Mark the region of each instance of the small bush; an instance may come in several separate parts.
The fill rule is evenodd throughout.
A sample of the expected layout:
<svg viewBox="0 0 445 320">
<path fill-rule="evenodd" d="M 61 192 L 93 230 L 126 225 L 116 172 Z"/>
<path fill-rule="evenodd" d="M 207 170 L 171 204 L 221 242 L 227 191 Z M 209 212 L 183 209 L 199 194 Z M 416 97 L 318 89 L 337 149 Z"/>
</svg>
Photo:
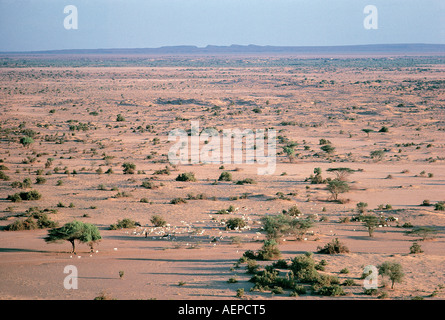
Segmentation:
<svg viewBox="0 0 445 320">
<path fill-rule="evenodd" d="M 244 290 L 244 288 L 240 288 L 238 289 L 237 289 L 236 293 L 236 297 L 241 298 L 243 298 L 245 293 Z"/>
<path fill-rule="evenodd" d="M 187 200 L 183 198 L 178 197 L 180 198 L 175 198 L 170 201 L 170 204 L 178 204 L 187 203 Z"/>
<path fill-rule="evenodd" d="M 346 294 L 343 289 L 340 285 L 334 284 L 335 285 L 324 286 L 319 289 L 317 293 L 324 296 L 339 296 L 344 295 Z"/>
<path fill-rule="evenodd" d="M 357 282 L 356 284 L 355 281 L 352 279 L 346 279 L 343 283 L 344 286 L 357 286 Z"/>
<path fill-rule="evenodd" d="M 13 202 L 19 202 L 23 200 L 25 201 L 38 200 L 41 198 L 41 194 L 36 190 L 32 190 L 27 192 L 22 192 L 11 195 L 8 195 L 7 200 L 11 200 Z"/>
<path fill-rule="evenodd" d="M 162 227 L 166 225 L 168 223 L 162 217 L 158 215 L 154 215 L 150 220 L 151 224 L 152 222 L 155 227 Z"/>
<path fill-rule="evenodd" d="M 237 181 L 236 183 L 237 185 L 252 184 L 256 184 L 256 181 L 250 178 L 245 178 L 245 179 Z"/>
<path fill-rule="evenodd" d="M 232 218 L 227 220 L 226 225 L 226 229 L 232 229 L 230 230 L 240 229 L 246 226 L 247 224 L 245 220 L 241 218 L 235 217 L 237 218 Z"/>
<path fill-rule="evenodd" d="M 259 250 L 257 255 L 258 259 L 263 260 L 270 260 L 275 259 L 281 256 L 281 253 L 275 240 L 271 239 L 272 240 L 265 240 L 263 245 L 261 249 Z"/>
<path fill-rule="evenodd" d="M 110 230 L 114 230 L 128 228 L 135 228 L 136 226 L 140 226 L 140 223 L 139 223 L 128 218 L 124 218 L 123 220 L 118 220 L 116 224 L 114 224 L 110 225 Z"/>
<path fill-rule="evenodd" d="M 317 252 L 323 254 L 332 254 L 349 253 L 349 249 L 342 243 L 337 239 L 339 238 L 334 238 L 331 242 L 326 244 L 323 248 L 319 247 Z"/>
<path fill-rule="evenodd" d="M 345 268 L 344 268 L 340 270 L 340 273 L 343 274 L 348 274 L 349 273 L 349 269 Z"/>
<path fill-rule="evenodd" d="M 153 182 L 145 180 L 145 181 L 142 182 L 141 186 L 147 189 L 155 189 L 159 187 L 157 186 L 153 183 Z"/>
<path fill-rule="evenodd" d="M 37 177 L 36 180 L 36 184 L 42 184 L 46 183 L 47 180 L 43 177 Z"/>
<path fill-rule="evenodd" d="M 410 248 L 410 254 L 424 253 L 423 252 L 423 250 L 422 250 L 420 245 L 416 242 L 414 242 Z"/>
<path fill-rule="evenodd" d="M 189 181 L 193 182 L 197 181 L 193 172 L 188 172 L 180 174 L 179 174 L 176 179 L 176 181 Z"/>
<path fill-rule="evenodd" d="M 445 211 L 445 202 L 441 201 L 435 204 L 435 210 L 441 211 Z"/>
<path fill-rule="evenodd" d="M 232 181 L 232 176 L 230 172 L 222 172 L 219 177 L 218 180 L 219 181 Z"/>
<path fill-rule="evenodd" d="M 134 163 L 126 162 L 124 163 L 123 163 L 122 167 L 124 168 L 123 173 L 126 174 L 134 174 L 136 167 L 136 165 Z"/>
</svg>

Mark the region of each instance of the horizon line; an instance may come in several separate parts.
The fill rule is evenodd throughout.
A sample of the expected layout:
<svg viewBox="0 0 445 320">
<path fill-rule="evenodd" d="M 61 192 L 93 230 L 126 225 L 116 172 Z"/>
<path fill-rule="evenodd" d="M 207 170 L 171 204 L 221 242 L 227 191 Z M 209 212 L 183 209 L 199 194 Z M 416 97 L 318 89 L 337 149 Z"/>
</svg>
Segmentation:
<svg viewBox="0 0 445 320">
<path fill-rule="evenodd" d="M 14 51 L 0 51 L 0 55 L 31 54 L 84 54 L 88 53 L 92 54 L 96 53 L 109 54 L 118 53 L 124 51 L 128 54 L 139 54 L 143 51 L 148 54 L 151 53 L 212 53 L 266 53 L 270 52 L 279 53 L 290 53 L 306 49 L 311 51 L 311 53 L 316 53 L 316 49 L 321 50 L 325 53 L 324 49 L 353 49 L 368 48 L 392 49 L 388 51 L 393 53 L 395 48 L 400 54 L 400 49 L 410 49 L 410 52 L 428 52 L 428 50 L 418 50 L 424 47 L 429 47 L 423 49 L 435 49 L 439 51 L 435 52 L 445 54 L 445 44 L 439 43 L 381 43 L 379 44 L 360 44 L 338 45 L 304 45 L 300 46 L 278 45 L 258 45 L 254 44 L 242 45 L 238 44 L 224 45 L 215 45 L 209 44 L 205 46 L 189 45 L 185 44 L 179 45 L 171 45 L 156 47 L 137 47 L 107 48 L 55 49 L 36 50 Z M 182 49 L 189 52 L 180 51 Z"/>
</svg>

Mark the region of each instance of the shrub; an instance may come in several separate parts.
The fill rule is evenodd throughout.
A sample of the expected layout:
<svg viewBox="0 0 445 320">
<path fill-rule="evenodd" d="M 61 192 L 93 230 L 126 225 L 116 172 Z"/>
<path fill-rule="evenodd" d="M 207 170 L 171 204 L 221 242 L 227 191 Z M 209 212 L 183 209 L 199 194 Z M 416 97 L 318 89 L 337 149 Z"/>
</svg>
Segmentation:
<svg viewBox="0 0 445 320">
<path fill-rule="evenodd" d="M 369 204 L 362 202 L 360 202 L 356 204 L 357 208 L 357 211 L 361 214 L 365 213 L 366 209 L 366 208 L 368 205 Z"/>
<path fill-rule="evenodd" d="M 193 182 L 197 181 L 193 172 L 188 172 L 180 174 L 179 174 L 176 179 L 176 181 L 189 181 Z"/>
<path fill-rule="evenodd" d="M 283 288 L 281 287 L 276 286 L 270 291 L 274 294 L 283 294 L 284 292 Z"/>
<path fill-rule="evenodd" d="M 286 235 L 295 235 L 298 240 L 301 240 L 307 230 L 313 226 L 313 222 L 309 219 L 297 219 L 288 215 L 281 214 L 273 216 L 269 215 L 264 217 L 261 219 L 266 236 L 269 239 L 273 239 L 277 240 Z"/>
<path fill-rule="evenodd" d="M 290 269 L 293 273 L 296 279 L 301 282 L 306 283 L 316 282 L 321 278 L 315 267 L 316 264 L 312 257 L 312 254 L 305 254 L 294 257 L 291 261 Z"/>
<path fill-rule="evenodd" d="M 124 168 L 123 172 L 125 173 L 123 174 L 134 174 L 136 167 L 136 165 L 134 163 L 126 162 L 124 163 L 123 163 L 122 167 Z"/>
<path fill-rule="evenodd" d="M 36 180 L 36 184 L 42 184 L 46 183 L 46 179 L 43 177 L 37 177 Z"/>
<path fill-rule="evenodd" d="M 332 254 L 349 253 L 349 249 L 342 243 L 337 239 L 339 238 L 334 238 L 331 242 L 326 244 L 323 248 L 319 247 L 317 249 L 319 250 L 316 252 L 323 254 Z"/>
<path fill-rule="evenodd" d="M 335 285 L 324 286 L 319 289 L 317 293 L 324 296 L 339 296 L 344 295 L 346 294 L 343 289 L 340 285 L 334 284 Z"/>
<path fill-rule="evenodd" d="M 237 218 L 232 218 L 227 220 L 226 225 L 226 229 L 232 229 L 230 230 L 240 229 L 246 226 L 247 224 L 245 220 L 241 218 L 235 217 Z"/>
<path fill-rule="evenodd" d="M 257 264 L 256 260 L 250 259 L 246 261 L 248 262 L 247 263 L 246 270 L 247 268 L 247 273 L 253 274 L 256 273 L 259 267 L 258 262 Z"/>
<path fill-rule="evenodd" d="M 125 119 L 121 114 L 118 114 L 116 118 L 117 123 L 118 122 L 122 122 L 126 120 Z"/>
<path fill-rule="evenodd" d="M 218 180 L 219 181 L 232 181 L 232 176 L 230 172 L 222 172 L 219 177 Z"/>
<path fill-rule="evenodd" d="M 372 296 L 377 296 L 378 294 L 378 289 L 374 288 L 364 288 L 364 294 Z"/>
<path fill-rule="evenodd" d="M 250 178 L 245 178 L 245 179 L 237 181 L 236 183 L 237 185 L 252 184 L 256 184 L 256 181 Z"/>
<path fill-rule="evenodd" d="M 145 181 L 142 182 L 141 186 L 147 189 L 155 189 L 159 187 L 157 186 L 153 183 L 153 182 L 145 180 Z"/>
<path fill-rule="evenodd" d="M 239 298 L 243 298 L 245 293 L 244 290 L 244 288 L 240 288 L 238 289 L 237 289 L 236 293 L 236 297 Z"/>
<path fill-rule="evenodd" d="M 327 169 L 327 173 L 328 172 L 335 174 L 336 177 L 335 180 L 346 181 L 347 177 L 353 173 L 355 172 L 355 170 L 345 167 L 340 167 L 336 168 L 331 168 Z"/>
<path fill-rule="evenodd" d="M 378 266 L 378 271 L 379 275 L 386 276 L 391 280 L 391 289 L 393 289 L 396 282 L 398 283 L 402 282 L 404 275 L 402 266 L 399 263 L 395 262 L 385 262 Z"/>
<path fill-rule="evenodd" d="M 334 200 L 335 201 L 339 200 L 338 199 L 338 195 L 349 191 L 349 186 L 347 182 L 345 181 L 337 180 L 333 179 L 335 180 L 328 181 L 327 186 L 328 191 L 331 193 Z"/>
<path fill-rule="evenodd" d="M 280 259 L 278 260 L 271 265 L 275 268 L 283 269 L 287 269 L 289 266 L 286 260 L 282 259 Z"/>
<path fill-rule="evenodd" d="M 381 161 L 384 157 L 384 150 L 375 150 L 371 152 L 370 151 L 370 155 L 371 159 L 372 159 L 377 162 L 377 161 Z"/>
<path fill-rule="evenodd" d="M 10 224 L 5 227 L 5 230 L 12 231 L 32 230 L 36 229 L 38 228 L 36 220 L 31 217 L 26 218 L 28 219 L 21 219 L 17 220 Z"/>
<path fill-rule="evenodd" d="M 445 202 L 441 201 L 435 204 L 435 210 L 441 211 L 445 211 Z"/>
<path fill-rule="evenodd" d="M 419 227 L 415 227 L 411 230 L 405 232 L 405 235 L 414 236 L 420 236 L 422 241 L 430 239 L 434 239 L 437 232 L 437 230 L 436 229 L 432 227 L 421 226 Z"/>
<path fill-rule="evenodd" d="M 382 126 L 382 127 L 378 132 L 382 133 L 386 133 L 389 132 L 389 131 L 388 127 L 384 126 Z"/>
<path fill-rule="evenodd" d="M 343 283 L 344 286 L 357 286 L 357 282 L 356 284 L 355 281 L 352 279 L 345 279 L 345 281 Z"/>
<path fill-rule="evenodd" d="M 343 274 L 348 274 L 349 273 L 349 269 L 345 268 L 344 268 L 340 270 L 340 273 Z"/>
<path fill-rule="evenodd" d="M 416 242 L 414 242 L 410 248 L 410 254 L 424 253 L 423 252 L 423 250 L 422 250 L 420 245 Z"/>
<path fill-rule="evenodd" d="M 330 144 L 325 144 L 327 145 L 323 145 L 320 149 L 325 152 L 329 155 L 334 153 L 336 148 L 334 147 Z"/>
<path fill-rule="evenodd" d="M 154 215 L 150 220 L 151 224 L 152 222 L 155 227 L 162 227 L 166 225 L 168 223 L 162 217 L 158 215 Z"/>
<path fill-rule="evenodd" d="M 231 283 L 236 283 L 239 281 L 235 278 L 237 277 L 232 277 L 226 282 Z"/>
<path fill-rule="evenodd" d="M 20 142 L 23 146 L 27 148 L 33 143 L 34 143 L 34 139 L 33 138 L 28 136 L 23 136 L 25 137 L 20 138 Z"/>
<path fill-rule="evenodd" d="M 179 197 L 177 198 L 175 198 L 170 201 L 170 204 L 176 204 L 187 203 L 187 200 L 183 198 Z"/>
<path fill-rule="evenodd" d="M 281 253 L 275 240 L 271 239 L 272 240 L 265 240 L 261 249 L 259 250 L 257 255 L 260 260 L 271 260 L 277 258 L 281 256 Z"/>
<path fill-rule="evenodd" d="M 306 289 L 303 285 L 295 285 L 294 288 L 293 292 L 294 292 L 298 295 L 306 294 L 307 290 Z"/>
<path fill-rule="evenodd" d="M 297 216 L 301 215 L 301 212 L 296 205 L 295 205 L 291 207 L 286 211 L 284 211 L 284 213 L 289 215 L 292 216 Z"/>
<path fill-rule="evenodd" d="M 2 171 L 0 171 L 0 180 L 9 181 L 10 179 L 11 178 Z"/>
<path fill-rule="evenodd" d="M 41 194 L 36 190 L 32 190 L 30 191 L 17 193 L 13 195 L 8 195 L 7 200 L 11 200 L 13 202 L 20 202 L 21 200 L 28 201 L 34 200 L 38 200 L 41 198 Z"/>
<path fill-rule="evenodd" d="M 140 226 L 140 223 L 139 223 L 128 218 L 124 218 L 123 220 L 118 220 L 116 224 L 114 224 L 110 225 L 110 230 L 114 230 L 128 228 L 135 228 L 136 226 Z"/>
</svg>

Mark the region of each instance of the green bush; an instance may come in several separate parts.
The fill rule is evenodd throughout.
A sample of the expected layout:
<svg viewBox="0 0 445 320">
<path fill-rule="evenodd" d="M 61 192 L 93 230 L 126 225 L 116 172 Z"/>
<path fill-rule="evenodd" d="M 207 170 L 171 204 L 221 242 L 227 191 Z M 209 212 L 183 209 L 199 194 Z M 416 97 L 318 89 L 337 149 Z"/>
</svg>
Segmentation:
<svg viewBox="0 0 445 320">
<path fill-rule="evenodd" d="M 269 240 L 265 240 L 261 249 L 259 250 L 258 251 L 257 255 L 258 259 L 263 260 L 270 260 L 275 259 L 281 256 L 281 253 L 275 240 L 271 239 Z"/>
<path fill-rule="evenodd" d="M 176 204 L 187 203 L 187 200 L 183 198 L 179 197 L 180 198 L 175 198 L 170 201 L 170 204 Z"/>
<path fill-rule="evenodd" d="M 219 181 L 232 181 L 232 176 L 230 172 L 222 172 L 219 177 L 218 180 Z"/>
<path fill-rule="evenodd" d="M 9 181 L 10 179 L 10 177 L 6 175 L 3 171 L 0 171 L 0 180 Z"/>
<path fill-rule="evenodd" d="M 410 248 L 410 254 L 424 253 L 423 252 L 423 250 L 422 250 L 420 245 L 416 242 L 414 242 Z"/>
<path fill-rule="evenodd" d="M 340 285 L 334 284 L 335 285 L 324 286 L 319 289 L 317 293 L 324 296 L 339 296 L 344 295 L 346 294 L 343 289 Z"/>
<path fill-rule="evenodd" d="M 42 184 L 46 183 L 47 180 L 43 177 L 37 177 L 36 180 L 36 184 Z"/>
<path fill-rule="evenodd" d="M 250 178 L 245 178 L 245 179 L 237 181 L 236 183 L 237 185 L 252 184 L 256 184 L 256 181 Z"/>
<path fill-rule="evenodd" d="M 123 173 L 126 174 L 134 174 L 136 167 L 136 165 L 134 163 L 126 162 L 124 163 L 123 163 L 122 167 L 124 168 Z"/>
<path fill-rule="evenodd" d="M 317 252 L 323 254 L 332 254 L 349 253 L 349 249 L 337 238 L 336 238 L 331 241 L 331 242 L 326 244 L 323 248 L 319 247 Z"/>
<path fill-rule="evenodd" d="M 179 174 L 176 179 L 176 181 L 189 181 L 193 182 L 197 181 L 193 172 L 188 172 L 180 174 Z"/>
<path fill-rule="evenodd" d="M 162 227 L 166 225 L 167 223 L 164 219 L 164 218 L 159 215 L 155 215 L 151 218 L 150 222 L 156 227 Z"/>
<path fill-rule="evenodd" d="M 226 229 L 232 229 L 230 230 L 240 229 L 246 226 L 247 224 L 245 220 L 241 218 L 236 217 L 227 220 L 225 225 Z"/>
<path fill-rule="evenodd" d="M 11 195 L 8 195 L 7 200 L 11 200 L 13 202 L 19 202 L 23 200 L 25 201 L 38 200 L 41 198 L 41 194 L 36 190 L 32 190 L 27 192 L 22 192 Z"/>
<path fill-rule="evenodd" d="M 134 228 L 141 225 L 140 224 L 140 223 L 128 218 L 124 218 L 123 220 L 118 220 L 116 224 L 114 224 L 110 225 L 110 230 L 114 230 L 128 228 Z"/>
<path fill-rule="evenodd" d="M 435 204 L 435 210 L 441 211 L 445 211 L 445 202 L 441 201 Z"/>
</svg>

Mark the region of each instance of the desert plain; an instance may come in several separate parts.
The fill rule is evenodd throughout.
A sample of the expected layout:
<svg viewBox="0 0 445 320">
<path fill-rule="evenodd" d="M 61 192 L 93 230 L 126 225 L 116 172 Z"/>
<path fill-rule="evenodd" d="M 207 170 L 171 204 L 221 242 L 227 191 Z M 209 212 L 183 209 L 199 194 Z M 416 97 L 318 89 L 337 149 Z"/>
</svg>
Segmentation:
<svg viewBox="0 0 445 320">
<path fill-rule="evenodd" d="M 249 55 L 205 56 L 32 55 L 27 56 L 1 56 L 0 61 L 0 153 L 2 177 L 0 181 L 0 299 L 91 300 L 99 296 L 121 300 L 132 299 L 184 300 L 193 299 L 445 299 L 445 212 L 441 203 L 445 198 L 445 153 L 444 56 L 358 56 L 314 57 Z M 278 240 L 279 258 L 257 261 L 260 270 L 280 259 L 287 261 L 311 251 L 316 263 L 325 260 L 318 273 L 334 277 L 345 293 L 334 297 L 319 294 L 308 284 L 300 284 L 307 290 L 293 295 L 288 288 L 255 290 L 245 263 L 239 261 L 245 251 L 259 251 L 266 237 L 261 218 L 285 213 L 295 206 L 299 209 L 295 219 L 310 219 L 311 225 L 298 240 L 294 234 L 285 234 Z M 259 163 L 170 164 L 167 154 L 174 142 L 168 140 L 168 133 L 175 129 L 189 130 L 192 121 L 199 121 L 199 128 L 276 130 L 276 169 L 269 175 L 258 175 Z M 76 254 L 72 253 L 70 242 L 48 243 L 44 241 L 49 229 L 9 230 L 8 226 L 27 219 L 34 206 L 60 227 L 74 219 L 97 226 L 102 238 L 91 253 L 88 244 L 76 243 Z M 387 261 L 400 263 L 405 277 L 392 288 L 388 279 L 379 274 L 377 292 L 364 291 L 362 273 L 367 265 L 378 266 Z M 343 178 L 349 189 L 334 196 L 328 189 L 327 181 L 337 178 L 333 168 L 350 168 Z M 334 254 L 318 253 L 319 248 L 336 239 L 348 247 L 349 252 Z M 74 265 L 78 272 L 78 289 L 66 289 L 64 267 Z M 362 221 L 354 219 L 360 212 L 380 218 L 371 238 Z M 12 201 L 11 194 L 35 190 L 42 196 L 37 200 Z M 240 217 L 245 223 L 243 228 L 227 229 L 227 220 Z M 138 223 L 130 228 L 109 228 L 124 218 Z M 417 227 L 435 231 L 426 238 L 407 232 Z M 176 181 L 177 176 L 192 172 L 197 181 Z M 320 183 L 311 183 L 317 167 L 323 179 Z M 165 226 L 154 226 L 152 216 L 162 217 Z M 409 253 L 414 242 L 420 245 L 423 253 Z M 134 164 L 132 173 L 124 173 L 123 163 Z M 32 137 L 32 144 L 20 143 L 24 136 Z M 230 179 L 219 179 L 224 171 Z"/>
</svg>

